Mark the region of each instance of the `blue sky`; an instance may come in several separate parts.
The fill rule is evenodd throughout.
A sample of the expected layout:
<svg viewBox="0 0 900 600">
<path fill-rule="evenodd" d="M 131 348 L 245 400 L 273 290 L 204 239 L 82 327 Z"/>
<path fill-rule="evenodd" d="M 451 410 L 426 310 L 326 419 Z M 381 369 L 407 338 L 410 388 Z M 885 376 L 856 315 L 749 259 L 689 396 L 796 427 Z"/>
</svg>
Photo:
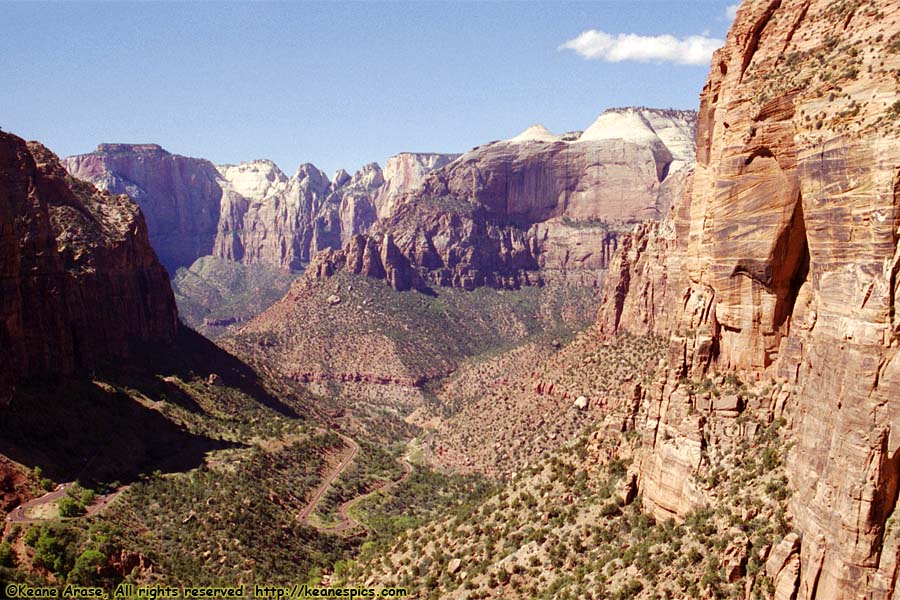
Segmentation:
<svg viewBox="0 0 900 600">
<path fill-rule="evenodd" d="M 176 153 L 227 163 L 270 157 L 290 175 L 300 163 L 311 162 L 330 173 L 340 167 L 352 170 L 402 151 L 463 151 L 487 141 L 510 137 L 537 121 L 556 132 L 585 128 L 607 107 L 630 105 L 695 108 L 708 71 L 707 48 L 725 37 L 736 0 L 648 1 L 636 0 L 580 3 L 547 2 L 287 3 L 0 3 L 4 32 L 0 39 L 0 124 L 7 131 L 42 141 L 61 156 L 91 151 L 99 142 L 155 142 Z"/>
</svg>

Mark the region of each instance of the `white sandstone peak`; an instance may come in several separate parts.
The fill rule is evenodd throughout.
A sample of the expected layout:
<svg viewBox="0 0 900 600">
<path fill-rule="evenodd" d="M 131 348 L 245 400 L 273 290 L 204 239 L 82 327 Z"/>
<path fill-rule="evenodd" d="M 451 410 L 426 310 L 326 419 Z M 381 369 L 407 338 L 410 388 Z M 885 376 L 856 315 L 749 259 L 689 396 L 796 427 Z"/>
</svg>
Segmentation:
<svg viewBox="0 0 900 600">
<path fill-rule="evenodd" d="M 560 141 L 560 136 L 556 136 L 543 125 L 541 124 L 535 124 L 528 128 L 518 135 L 508 140 L 509 142 L 516 143 L 532 141 L 551 142 Z"/>
<path fill-rule="evenodd" d="M 660 139 L 645 117 L 638 110 L 628 110 L 606 111 L 595 120 L 593 124 L 584 131 L 577 141 L 582 142 L 615 139 L 621 139 L 628 142 L 643 143 L 655 141 Z"/>
<path fill-rule="evenodd" d="M 228 182 L 234 191 L 247 199 L 259 200 L 278 192 L 283 191 L 287 184 L 288 179 L 275 163 L 270 160 L 263 159 L 243 162 L 238 165 L 218 165 L 217 169 L 224 180 Z"/>
</svg>

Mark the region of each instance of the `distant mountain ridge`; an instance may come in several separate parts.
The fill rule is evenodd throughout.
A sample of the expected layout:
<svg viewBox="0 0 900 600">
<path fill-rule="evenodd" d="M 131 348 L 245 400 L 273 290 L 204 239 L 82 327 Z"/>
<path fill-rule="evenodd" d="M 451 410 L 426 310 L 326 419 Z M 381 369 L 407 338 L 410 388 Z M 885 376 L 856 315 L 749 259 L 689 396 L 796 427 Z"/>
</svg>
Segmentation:
<svg viewBox="0 0 900 600">
<path fill-rule="evenodd" d="M 367 164 L 352 176 L 341 170 L 332 179 L 312 164 L 302 164 L 293 176 L 288 177 L 270 160 L 256 160 L 236 165 L 217 166 L 207 160 L 171 154 L 156 144 L 100 144 L 95 152 L 66 158 L 65 165 L 70 174 L 114 193 L 125 193 L 139 204 L 146 216 L 151 240 L 158 249 L 161 260 L 171 273 L 203 256 L 212 255 L 248 264 L 258 263 L 298 270 L 319 250 L 339 247 L 353 235 L 367 230 L 377 217 L 378 206 L 392 206 L 392 196 L 416 186 L 427 172 L 452 160 L 458 155 L 404 153 L 390 159 L 384 172 L 376 163 Z"/>
<path fill-rule="evenodd" d="M 599 286 L 620 233 L 642 220 L 663 218 L 675 198 L 682 193 L 690 179 L 696 112 L 627 108 L 604 112 L 584 133 L 555 136 L 539 124 L 512 138 L 476 147 L 445 166 L 428 174 L 418 189 L 396 198 L 397 210 L 374 223 L 366 236 L 355 236 L 341 249 L 320 254 L 312 264 L 315 277 L 327 277 L 341 269 L 387 279 L 395 289 L 421 288 L 434 285 L 470 289 L 483 285 L 508 288 L 540 283 L 551 277 Z"/>
<path fill-rule="evenodd" d="M 424 276 L 436 284 L 463 287 L 486 284 L 506 286 L 541 280 L 540 274 L 522 279 L 521 272 L 544 268 L 565 269 L 586 263 L 592 269 L 604 269 L 616 238 L 606 234 L 610 223 L 618 230 L 644 218 L 661 218 L 685 183 L 694 151 L 695 112 L 630 107 L 607 110 L 587 130 L 555 136 L 540 125 L 509 140 L 478 146 L 466 154 L 402 153 L 390 158 L 383 169 L 373 162 L 351 175 L 341 169 L 331 178 L 312 164 L 302 164 L 290 178 L 271 161 L 263 159 L 232 165 L 214 165 L 207 160 L 172 155 L 156 144 L 100 144 L 95 152 L 65 159 L 69 173 L 116 193 L 125 193 L 139 203 L 146 216 L 151 239 L 171 274 L 208 254 L 246 264 L 261 264 L 299 271 L 322 249 L 338 252 L 320 272 L 341 268 L 341 251 L 368 246 L 353 239 L 371 233 L 379 249 L 388 233 L 398 244 L 397 262 L 425 270 L 442 269 L 442 273 Z M 450 200 L 463 210 L 432 210 L 435 201 Z M 578 221 L 578 227 L 560 227 L 560 219 Z M 420 235 L 419 247 L 411 240 Z"/>
</svg>

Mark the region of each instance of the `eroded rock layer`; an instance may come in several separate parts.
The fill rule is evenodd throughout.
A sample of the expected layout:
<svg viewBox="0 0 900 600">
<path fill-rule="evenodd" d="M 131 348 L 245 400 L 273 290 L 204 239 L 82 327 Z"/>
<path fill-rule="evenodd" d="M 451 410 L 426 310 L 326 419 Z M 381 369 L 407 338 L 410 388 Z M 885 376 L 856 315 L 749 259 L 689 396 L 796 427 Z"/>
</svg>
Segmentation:
<svg viewBox="0 0 900 600">
<path fill-rule="evenodd" d="M 174 339 L 177 323 L 175 303 L 166 273 L 150 245 L 144 220 L 138 207 L 125 196 L 113 196 L 68 175 L 55 155 L 36 142 L 27 142 L 13 135 L 0 133 L 0 315 L 0 399 L 7 399 L 12 385 L 27 377 L 60 375 L 130 356 L 137 345 L 152 342 L 165 342 Z"/>
<path fill-rule="evenodd" d="M 579 284 L 599 285 L 616 245 L 619 232 L 644 219 L 662 217 L 691 176 L 684 145 L 692 146 L 694 112 L 635 109 L 607 110 L 586 132 L 557 137 L 538 125 L 511 139 L 478 147 L 425 177 L 417 188 L 397 199 L 372 227 L 367 238 L 352 239 L 343 249 L 318 257 L 313 271 L 324 277 L 340 269 L 388 279 L 397 290 L 436 285 L 470 289 L 483 285 L 510 289 L 551 279 L 578 280 Z"/>
<path fill-rule="evenodd" d="M 151 240 L 165 265 L 173 275 L 178 268 L 190 266 L 197 258 L 211 255 L 248 264 L 261 264 L 299 270 L 318 251 L 329 248 L 338 249 L 354 235 L 366 232 L 377 217 L 378 210 L 389 214 L 396 204 L 396 197 L 417 186 L 427 172 L 451 161 L 457 155 L 404 153 L 389 160 L 385 173 L 375 162 L 365 166 L 352 176 L 341 170 L 332 179 L 312 164 L 302 164 L 291 178 L 286 176 L 272 161 L 262 160 L 217 167 L 206 160 L 173 155 L 154 144 L 101 144 L 95 152 L 66 158 L 66 167 L 72 175 L 115 193 L 125 193 L 139 204 L 147 217 Z"/>
<path fill-rule="evenodd" d="M 704 468 L 704 451 L 727 431 L 737 432 L 745 400 L 771 419 L 785 417 L 793 443 L 787 466 L 793 494 L 789 507 L 797 535 L 784 543 L 783 561 L 770 560 L 778 598 L 895 598 L 898 568 L 895 515 L 900 469 L 900 321 L 898 313 L 900 258 L 900 159 L 897 74 L 900 63 L 900 3 L 884 0 L 865 3 L 810 0 L 759 0 L 743 3 L 723 49 L 715 53 L 699 111 L 697 161 L 691 193 L 684 196 L 666 222 L 641 226 L 622 246 L 611 267 L 599 324 L 603 331 L 655 332 L 670 338 L 668 373 L 644 396 L 646 450 L 637 465 L 645 502 L 658 517 L 677 516 L 711 501 L 710 492 L 699 489 L 692 477 Z M 737 398 L 719 412 L 700 405 L 711 400 L 688 383 L 731 372 L 746 380 L 772 379 L 773 390 L 763 398 Z"/>
</svg>

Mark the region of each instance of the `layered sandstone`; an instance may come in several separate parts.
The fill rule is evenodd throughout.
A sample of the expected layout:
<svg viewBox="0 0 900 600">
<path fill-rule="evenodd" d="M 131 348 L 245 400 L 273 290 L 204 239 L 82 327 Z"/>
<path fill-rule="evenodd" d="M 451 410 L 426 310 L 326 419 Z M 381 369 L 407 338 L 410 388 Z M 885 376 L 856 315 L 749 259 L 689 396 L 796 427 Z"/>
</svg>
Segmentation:
<svg viewBox="0 0 900 600">
<path fill-rule="evenodd" d="M 113 194 L 126 194 L 140 206 L 146 218 L 151 241 L 163 264 L 172 272 L 179 266 L 189 265 L 198 257 L 211 253 L 217 231 L 222 193 L 218 171 L 209 161 L 170 154 L 156 144 L 100 144 L 94 153 L 66 158 L 66 168 L 70 174 Z"/>
<path fill-rule="evenodd" d="M 714 55 L 709 79 L 701 97 L 693 191 L 684 197 L 666 223 L 639 228 L 614 260 L 600 317 L 602 331 L 656 332 L 670 337 L 669 372 L 643 400 L 645 452 L 638 466 L 645 502 L 659 516 L 681 515 L 711 499 L 691 482 L 704 465 L 700 451 L 739 431 L 727 421 L 745 409 L 772 419 L 785 416 L 794 445 L 788 458 L 793 524 L 800 536 L 781 546 L 798 546 L 770 568 L 781 598 L 895 598 L 898 564 L 894 520 L 900 475 L 900 322 L 897 318 L 900 263 L 900 148 L 898 144 L 896 71 L 900 65 L 900 4 L 885 0 L 867 3 L 788 0 L 762 0 L 743 4 L 724 47 Z M 732 372 L 744 380 L 771 379 L 778 384 L 748 408 L 709 414 L 692 425 L 690 416 L 701 412 L 702 395 L 685 382 L 715 373 Z"/>
<path fill-rule="evenodd" d="M 401 197 L 371 229 L 369 240 L 354 240 L 340 251 L 318 257 L 314 271 L 323 276 L 343 268 L 358 273 L 376 257 L 392 255 L 391 265 L 379 264 L 372 271 L 405 288 L 437 285 L 470 289 L 483 285 L 510 288 L 541 282 L 549 278 L 572 280 L 598 286 L 616 245 L 619 232 L 644 219 L 662 217 L 690 178 L 684 142 L 693 138 L 693 114 L 689 111 L 658 111 L 650 109 L 619 109 L 606 112 L 583 134 L 554 136 L 538 125 L 509 140 L 478 147 L 425 177 L 419 188 Z"/>
<path fill-rule="evenodd" d="M 140 344 L 173 340 L 177 324 L 175 304 L 166 274 L 149 243 L 146 225 L 138 207 L 125 196 L 114 196 L 68 175 L 55 155 L 36 142 L 27 143 L 14 135 L 0 133 L 0 255 L 3 259 L 0 274 L 0 380 L 3 384 L 0 397 L 6 399 L 13 384 L 28 377 L 61 375 L 129 357 Z"/>
<path fill-rule="evenodd" d="M 364 166 L 352 176 L 342 171 L 331 180 L 313 164 L 303 164 L 289 178 L 270 160 L 257 160 L 234 165 L 215 166 L 207 160 L 174 155 L 153 144 L 102 144 L 92 153 L 67 158 L 66 168 L 74 176 L 115 193 L 127 193 L 146 213 L 151 240 L 170 272 L 189 266 L 198 258 L 211 255 L 248 264 L 259 264 L 300 270 L 316 252 L 329 248 L 338 249 L 356 234 L 366 232 L 377 218 L 378 206 L 387 214 L 397 205 L 397 198 L 418 185 L 427 172 L 451 161 L 456 155 L 407 153 L 389 159 L 386 173 L 375 163 Z"/>
</svg>

